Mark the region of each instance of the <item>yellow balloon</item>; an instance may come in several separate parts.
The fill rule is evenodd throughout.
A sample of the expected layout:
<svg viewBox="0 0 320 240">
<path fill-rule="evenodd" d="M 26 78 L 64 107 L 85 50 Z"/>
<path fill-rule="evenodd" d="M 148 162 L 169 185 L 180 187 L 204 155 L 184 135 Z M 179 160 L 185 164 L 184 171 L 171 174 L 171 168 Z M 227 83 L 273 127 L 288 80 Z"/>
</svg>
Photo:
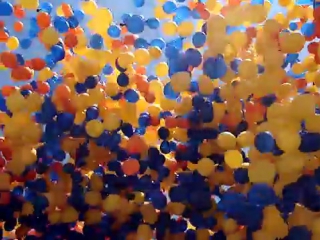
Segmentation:
<svg viewBox="0 0 320 240">
<path fill-rule="evenodd" d="M 117 95 L 119 91 L 119 85 L 117 83 L 113 82 L 107 82 L 105 87 L 105 91 L 108 97 L 109 96 L 111 97 Z"/>
<path fill-rule="evenodd" d="M 118 209 L 119 209 L 121 200 L 120 196 L 116 194 L 111 194 L 107 196 L 107 198 L 103 201 L 102 208 L 107 212 L 112 212 Z"/>
<path fill-rule="evenodd" d="M 215 86 L 213 82 L 208 76 L 204 75 L 200 75 L 198 80 L 199 90 L 201 94 L 208 95 L 212 94 L 214 90 Z"/>
<path fill-rule="evenodd" d="M 167 21 L 169 22 L 165 22 L 163 25 L 162 30 L 165 35 L 169 36 L 173 36 L 177 33 L 177 29 L 178 27 L 176 23 L 172 21 Z"/>
<path fill-rule="evenodd" d="M 9 111 L 13 113 L 21 111 L 25 109 L 26 105 L 26 99 L 21 95 L 19 91 L 14 92 L 14 93 L 7 97 L 6 101 L 6 105 Z"/>
<path fill-rule="evenodd" d="M 247 35 L 245 32 L 237 31 L 233 31 L 229 36 L 230 42 L 234 48 L 238 51 L 244 47 L 247 43 L 248 40 Z"/>
<path fill-rule="evenodd" d="M 238 73 L 240 78 L 248 80 L 253 79 L 258 75 L 258 68 L 255 62 L 251 60 L 247 59 L 243 61 L 239 64 L 239 66 Z"/>
<path fill-rule="evenodd" d="M 104 127 L 102 123 L 98 120 L 91 120 L 86 124 L 85 128 L 87 133 L 90 137 L 96 138 L 100 136 L 104 130 Z"/>
<path fill-rule="evenodd" d="M 206 8 L 210 11 L 212 11 L 216 8 L 217 4 L 217 0 L 207 0 L 205 3 Z"/>
<path fill-rule="evenodd" d="M 6 43 L 7 48 L 12 51 L 17 49 L 19 46 L 19 42 L 18 38 L 17 38 L 13 36 L 9 38 Z"/>
<path fill-rule="evenodd" d="M 305 43 L 305 39 L 303 35 L 301 33 L 297 32 L 290 33 L 286 32 L 282 32 L 281 34 L 280 32 L 279 39 L 280 47 L 283 53 L 295 53 L 300 52 L 303 48 Z"/>
<path fill-rule="evenodd" d="M 276 174 L 276 169 L 275 165 L 267 160 L 261 159 L 262 160 L 258 160 L 251 163 L 250 164 L 248 168 L 248 175 L 251 183 L 272 183 Z"/>
<path fill-rule="evenodd" d="M 237 150 L 228 150 L 224 155 L 225 162 L 230 168 L 235 169 L 241 167 L 241 166 L 243 162 L 243 157 L 241 153 Z"/>
<path fill-rule="evenodd" d="M 148 224 L 141 224 L 138 226 L 137 233 L 137 238 L 143 240 L 147 240 L 152 239 L 153 235 L 153 231 Z"/>
<path fill-rule="evenodd" d="M 178 72 L 171 76 L 171 83 L 170 81 L 173 91 L 174 91 L 178 93 L 185 91 L 186 91 L 189 89 L 191 81 L 191 74 L 188 72 Z"/>
<path fill-rule="evenodd" d="M 183 22 L 178 26 L 177 30 L 178 34 L 182 37 L 187 37 L 193 34 L 194 30 L 194 26 L 193 22 L 189 21 L 185 21 Z"/>
<path fill-rule="evenodd" d="M 154 59 L 159 59 L 161 57 L 162 53 L 161 49 L 158 47 L 150 47 L 149 49 L 149 53 L 150 57 L 152 57 Z"/>
<path fill-rule="evenodd" d="M 208 20 L 207 25 L 208 30 L 208 34 L 223 33 L 225 33 L 227 25 L 227 23 L 224 17 L 220 15 L 214 14 L 212 14 Z"/>
<path fill-rule="evenodd" d="M 226 150 L 230 150 L 235 148 L 236 146 L 236 138 L 232 133 L 228 132 L 223 132 L 221 133 L 220 133 L 217 139 L 218 146 Z"/>
<path fill-rule="evenodd" d="M 52 46 L 58 43 L 59 41 L 59 34 L 53 27 L 49 27 L 44 29 L 41 35 L 41 40 L 47 45 Z"/>
<path fill-rule="evenodd" d="M 294 4 L 295 3 L 291 0 L 279 0 L 278 2 L 281 7 L 287 7 Z"/>
<path fill-rule="evenodd" d="M 296 132 L 285 130 L 279 130 L 279 131 L 276 136 L 276 142 L 278 147 L 282 150 L 287 153 L 289 152 L 293 152 L 298 150 L 301 143 L 301 138 L 298 132 Z"/>
<path fill-rule="evenodd" d="M 155 66 L 155 72 L 158 77 L 164 77 L 168 75 L 169 68 L 168 66 L 165 62 L 161 62 Z"/>
<path fill-rule="evenodd" d="M 54 74 L 50 68 L 46 67 L 44 68 L 39 72 L 38 76 L 38 80 L 41 81 L 46 81 L 54 76 Z"/>
<path fill-rule="evenodd" d="M 128 66 L 134 62 L 134 58 L 135 56 L 130 52 L 124 52 L 126 53 L 121 53 L 118 58 L 118 63 L 120 66 L 120 67 L 124 68 L 128 68 Z"/>
<path fill-rule="evenodd" d="M 98 8 L 96 2 L 92 0 L 88 0 L 90 1 L 82 1 L 81 3 L 81 7 L 85 14 L 92 15 L 96 12 L 97 8 Z"/>
<path fill-rule="evenodd" d="M 103 125 L 105 129 L 109 131 L 113 131 L 120 127 L 121 121 L 121 120 L 117 114 L 112 113 L 108 113 L 103 119 L 104 119 Z"/>
<path fill-rule="evenodd" d="M 18 4 L 19 4 L 24 8 L 30 10 L 36 10 L 38 8 L 39 4 L 39 0 L 18 0 Z"/>
<path fill-rule="evenodd" d="M 134 54 L 134 59 L 137 64 L 142 66 L 146 66 L 149 65 L 151 58 L 150 60 L 150 56 L 149 51 L 143 48 L 140 48 L 136 50 Z"/>
<path fill-rule="evenodd" d="M 209 158 L 203 158 L 199 160 L 197 164 L 197 168 L 196 168 L 200 175 L 207 177 L 214 171 L 215 165 L 213 161 Z"/>
</svg>

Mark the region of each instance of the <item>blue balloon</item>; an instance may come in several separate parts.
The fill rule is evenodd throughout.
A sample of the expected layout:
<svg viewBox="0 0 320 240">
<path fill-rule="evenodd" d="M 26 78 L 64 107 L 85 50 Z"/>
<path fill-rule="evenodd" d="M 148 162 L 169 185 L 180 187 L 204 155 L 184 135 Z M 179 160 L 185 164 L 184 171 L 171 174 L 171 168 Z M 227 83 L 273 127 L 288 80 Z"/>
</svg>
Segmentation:
<svg viewBox="0 0 320 240">
<path fill-rule="evenodd" d="M 179 53 L 179 49 L 173 46 L 166 46 L 165 50 L 165 54 L 166 58 L 171 59 L 177 58 Z"/>
<path fill-rule="evenodd" d="M 198 67 L 201 64 L 202 60 L 202 54 L 196 49 L 191 48 L 187 50 L 185 54 L 186 54 L 186 58 L 189 64 L 190 65 L 194 67 Z"/>
<path fill-rule="evenodd" d="M 170 46 L 171 46 L 175 47 L 180 50 L 182 50 L 183 46 L 183 42 L 184 38 L 180 37 L 177 38 L 172 40 L 165 45 Z"/>
<path fill-rule="evenodd" d="M 127 75 L 124 73 L 120 73 L 117 78 L 117 82 L 119 86 L 124 87 L 128 86 L 129 82 L 129 78 L 128 75 Z"/>
<path fill-rule="evenodd" d="M 203 73 L 212 79 L 222 78 L 226 73 L 227 71 L 227 66 L 222 56 L 217 56 L 219 57 L 210 57 L 206 60 L 204 61 L 203 68 Z"/>
<path fill-rule="evenodd" d="M 39 4 L 39 9 L 41 9 L 41 11 L 46 12 L 49 14 L 52 12 L 53 6 L 51 3 L 47 2 L 43 2 Z"/>
<path fill-rule="evenodd" d="M 185 6 L 181 6 L 177 8 L 175 12 L 176 17 L 180 20 L 182 21 L 185 20 L 190 17 L 191 13 L 191 11 L 189 7 Z"/>
<path fill-rule="evenodd" d="M 206 41 L 206 35 L 202 32 L 197 32 L 193 35 L 192 40 L 193 45 L 197 48 L 201 48 L 200 47 L 204 46 L 204 45 Z"/>
<path fill-rule="evenodd" d="M 57 124 L 62 131 L 66 131 L 68 130 L 72 127 L 74 120 L 74 115 L 70 113 L 65 112 L 63 113 L 59 113 L 57 116 Z"/>
<path fill-rule="evenodd" d="M 137 38 L 134 43 L 134 46 L 136 49 L 141 48 L 148 48 L 149 46 L 149 44 L 147 40 L 143 38 Z"/>
<path fill-rule="evenodd" d="M 8 110 L 6 105 L 6 101 L 2 94 L 0 92 L 0 111 L 6 112 Z"/>
<path fill-rule="evenodd" d="M 17 55 L 16 53 L 17 62 L 18 60 L 19 65 L 23 66 L 25 63 L 25 61 L 23 55 L 22 55 L 18 53 Z"/>
<path fill-rule="evenodd" d="M 49 54 L 44 57 L 45 63 L 46 61 L 46 66 L 50 68 L 51 70 L 54 66 L 55 67 L 57 61 L 55 61 L 55 58 L 52 53 Z"/>
<path fill-rule="evenodd" d="M 230 67 L 235 73 L 238 73 L 238 69 L 240 64 L 242 61 L 243 60 L 237 58 L 235 59 L 232 61 L 231 60 Z"/>
<path fill-rule="evenodd" d="M 153 81 L 159 81 L 159 78 L 157 76 L 153 75 L 149 75 L 147 79 L 148 82 Z"/>
<path fill-rule="evenodd" d="M 73 29 L 79 26 L 79 19 L 78 21 L 77 17 L 73 16 L 69 16 L 71 17 L 67 18 L 67 22 L 68 22 L 70 28 Z"/>
<path fill-rule="evenodd" d="M 253 184 L 249 191 L 247 195 L 248 199 L 249 202 L 256 205 L 260 205 L 264 207 L 270 205 L 276 204 L 277 198 L 277 197 L 272 187 L 271 187 L 266 184 L 256 183 L 258 184 Z"/>
<path fill-rule="evenodd" d="M 144 20 L 142 16 L 140 15 L 134 15 L 130 17 L 126 23 L 128 31 L 133 34 L 138 34 L 143 32 L 144 30 Z"/>
<path fill-rule="evenodd" d="M 135 6 L 136 7 L 140 7 L 144 6 L 145 2 L 145 0 L 133 0 L 133 2 Z"/>
<path fill-rule="evenodd" d="M 55 45 L 51 47 L 51 54 L 53 58 L 53 61 L 56 62 L 63 60 L 65 57 L 65 52 L 64 48 L 58 45 Z"/>
<path fill-rule="evenodd" d="M 269 153 L 273 151 L 275 147 L 275 141 L 271 133 L 269 132 L 261 132 L 257 134 L 254 140 L 254 144 L 258 151 L 262 153 Z"/>
<path fill-rule="evenodd" d="M 152 40 L 151 39 L 150 45 L 154 47 L 157 47 L 162 50 L 164 47 L 165 49 L 166 44 L 164 40 L 161 38 L 157 38 Z"/>
<path fill-rule="evenodd" d="M 168 14 L 172 14 L 173 13 L 177 10 L 177 6 L 175 2 L 169 1 L 168 1 L 164 3 L 163 6 L 163 11 Z"/>
<path fill-rule="evenodd" d="M 32 40 L 28 38 L 26 38 L 21 40 L 20 41 L 20 47 L 23 49 L 27 49 L 31 46 L 32 42 Z"/>
<path fill-rule="evenodd" d="M 93 76 L 88 76 L 85 81 L 84 83 L 87 89 L 93 89 L 97 86 L 98 82 L 99 84 L 100 76 L 96 75 L 91 75 Z"/>
<path fill-rule="evenodd" d="M 99 34 L 93 34 L 90 39 L 90 40 L 89 44 L 91 48 L 96 49 L 102 49 L 103 45 L 103 37 Z"/>
<path fill-rule="evenodd" d="M 155 29 L 159 28 L 160 24 L 160 23 L 159 19 L 155 18 L 150 18 L 146 20 L 146 25 L 151 29 Z"/>
<path fill-rule="evenodd" d="M 290 228 L 288 235 L 288 239 L 296 240 L 303 239 L 310 239 L 312 238 L 312 234 L 306 226 L 294 226 Z"/>
<path fill-rule="evenodd" d="M 308 23 L 303 24 L 301 28 L 301 32 L 304 36 L 309 37 L 311 37 L 315 32 L 316 27 L 314 23 L 310 22 L 306 22 Z"/>
<path fill-rule="evenodd" d="M 4 1 L 2 2 L 0 2 L 0 16 L 11 16 L 13 12 L 13 7 L 11 3 Z"/>
<path fill-rule="evenodd" d="M 30 26 L 31 28 L 35 28 L 38 27 L 37 19 L 35 17 L 31 17 L 30 20 Z"/>
<path fill-rule="evenodd" d="M 103 71 L 102 69 L 103 74 L 108 75 L 112 74 L 114 70 L 112 66 L 110 64 L 106 64 L 103 69 Z"/>
<path fill-rule="evenodd" d="M 188 71 L 189 65 L 187 57 L 185 53 L 179 53 L 177 57 L 169 60 L 169 76 L 171 76 L 176 73 L 179 72 L 183 72 Z"/>
<path fill-rule="evenodd" d="M 121 16 L 121 21 L 122 19 L 123 23 L 127 24 L 132 16 L 131 14 L 125 13 Z"/>
<path fill-rule="evenodd" d="M 171 99 L 176 99 L 178 98 L 180 94 L 175 92 L 174 91 L 172 88 L 171 84 L 169 81 L 165 86 L 163 90 L 163 92 L 166 98 Z"/>
<path fill-rule="evenodd" d="M 92 106 L 86 109 L 86 121 L 91 121 L 89 120 L 97 119 L 99 116 L 99 111 L 97 107 L 96 106 Z"/>
<path fill-rule="evenodd" d="M 75 10 L 74 11 L 74 18 L 75 16 L 80 23 L 85 17 L 85 13 L 81 10 L 77 9 Z"/>
<path fill-rule="evenodd" d="M 298 28 L 298 24 L 295 22 L 290 22 L 289 27 L 290 30 L 293 31 L 297 30 Z"/>
<path fill-rule="evenodd" d="M 69 24 L 66 18 L 64 17 L 56 16 L 53 20 L 53 25 L 56 30 L 60 33 L 64 33 L 68 32 L 69 28 Z"/>
<path fill-rule="evenodd" d="M 251 5 L 264 5 L 264 0 L 251 0 Z"/>
<path fill-rule="evenodd" d="M 107 31 L 108 35 L 113 38 L 118 38 L 121 34 L 121 28 L 119 26 L 115 25 L 110 25 Z"/>
<path fill-rule="evenodd" d="M 136 103 L 139 99 L 139 95 L 136 91 L 132 89 L 129 89 L 124 92 L 124 97 L 128 102 L 132 103 Z"/>
</svg>

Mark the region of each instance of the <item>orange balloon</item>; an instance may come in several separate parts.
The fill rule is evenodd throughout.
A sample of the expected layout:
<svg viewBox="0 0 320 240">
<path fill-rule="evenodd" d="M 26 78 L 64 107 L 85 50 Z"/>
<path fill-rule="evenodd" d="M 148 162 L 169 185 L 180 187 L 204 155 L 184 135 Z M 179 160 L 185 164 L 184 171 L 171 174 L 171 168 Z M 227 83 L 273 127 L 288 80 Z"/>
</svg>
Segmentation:
<svg viewBox="0 0 320 240">
<path fill-rule="evenodd" d="M 117 49 L 121 48 L 123 45 L 122 41 L 120 40 L 113 40 L 112 43 L 112 48 Z"/>
<path fill-rule="evenodd" d="M 1 89 L 1 93 L 4 97 L 8 97 L 9 96 L 15 91 L 16 87 L 7 85 L 3 86 Z"/>
<path fill-rule="evenodd" d="M 41 81 L 37 81 L 37 92 L 41 94 L 45 94 L 49 92 L 50 90 L 50 85 L 46 82 Z"/>
<path fill-rule="evenodd" d="M 14 68 L 18 66 L 18 62 L 17 58 L 15 54 L 7 51 L 6 51 L 2 53 L 1 52 L 0 59 L 0 60 L 5 67 L 10 68 Z"/>
<path fill-rule="evenodd" d="M 32 90 L 33 89 L 31 85 L 32 84 L 24 84 L 26 85 L 22 85 L 20 88 L 20 90 Z"/>
<path fill-rule="evenodd" d="M 13 24 L 15 25 L 13 26 L 15 31 L 18 32 L 19 32 L 23 31 L 24 27 L 24 25 L 21 21 L 17 21 Z"/>
<path fill-rule="evenodd" d="M 23 66 L 19 66 L 13 69 L 12 69 L 11 73 L 11 77 L 13 80 L 20 81 L 25 81 L 29 80 L 33 77 L 34 73 L 30 68 Z"/>
<path fill-rule="evenodd" d="M 165 126 L 168 128 L 173 128 L 177 127 L 177 120 L 173 117 L 169 117 L 171 116 L 165 118 Z"/>
<path fill-rule="evenodd" d="M 0 31 L 0 42 L 7 42 L 7 41 L 9 37 L 9 36 L 5 31 L 1 30 Z"/>
<path fill-rule="evenodd" d="M 56 87 L 55 92 L 56 96 L 60 99 L 65 99 L 69 98 L 71 94 L 71 90 L 70 90 L 69 86 L 68 86 L 65 84 L 61 84 Z"/>
<path fill-rule="evenodd" d="M 64 45 L 65 43 L 66 47 L 70 48 L 74 48 L 78 43 L 78 41 L 77 37 L 74 33 L 68 32 L 65 36 L 64 41 Z"/>
<path fill-rule="evenodd" d="M 63 13 L 65 17 L 69 17 L 73 15 L 73 11 L 70 5 L 65 3 L 62 3 L 61 6 Z"/>
<path fill-rule="evenodd" d="M 147 151 L 148 150 L 148 146 L 142 136 L 138 135 L 135 134 L 128 139 L 127 144 L 127 150 L 128 152 L 133 154 L 136 153 L 143 153 Z"/>
<path fill-rule="evenodd" d="M 147 102 L 151 104 L 155 102 L 156 98 L 154 93 L 150 92 L 146 92 L 148 93 L 145 93 L 144 97 L 146 101 Z"/>
<path fill-rule="evenodd" d="M 128 175 L 128 176 L 137 174 L 139 172 L 140 166 L 139 161 L 135 159 L 129 159 L 125 161 L 124 161 L 122 165 L 122 169 L 124 173 L 124 174 Z"/>
<path fill-rule="evenodd" d="M 20 19 L 25 18 L 25 10 L 21 7 L 23 6 L 18 5 L 14 5 L 14 10 L 13 12 L 15 17 L 20 18 Z"/>
<path fill-rule="evenodd" d="M 137 66 L 136 71 L 136 73 L 140 74 L 144 74 L 142 75 L 146 74 L 146 67 L 142 66 Z"/>
<path fill-rule="evenodd" d="M 136 42 L 137 37 L 134 35 L 126 35 L 124 38 L 124 44 L 127 45 L 134 45 L 135 40 Z"/>
<path fill-rule="evenodd" d="M 50 26 L 51 22 L 51 18 L 49 14 L 45 12 L 41 12 L 37 15 L 36 20 L 37 18 L 37 23 L 40 28 L 46 28 Z"/>
<path fill-rule="evenodd" d="M 34 58 L 30 60 L 30 68 L 31 68 L 36 71 L 39 71 L 46 67 L 46 63 L 44 59 L 40 58 Z"/>
</svg>

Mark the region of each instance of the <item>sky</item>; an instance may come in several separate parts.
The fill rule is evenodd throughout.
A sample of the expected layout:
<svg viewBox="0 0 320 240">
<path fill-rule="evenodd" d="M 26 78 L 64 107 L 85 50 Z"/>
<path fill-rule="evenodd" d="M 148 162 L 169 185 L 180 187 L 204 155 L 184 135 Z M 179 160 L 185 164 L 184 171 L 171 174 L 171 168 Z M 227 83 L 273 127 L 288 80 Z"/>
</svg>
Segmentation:
<svg viewBox="0 0 320 240">
<path fill-rule="evenodd" d="M 136 8 L 133 3 L 133 0 L 96 0 L 97 4 L 100 6 L 108 7 L 112 12 L 114 17 L 114 22 L 120 22 L 122 14 L 127 13 L 143 15 L 146 19 L 152 17 L 153 17 L 154 8 L 158 5 L 160 1 L 154 0 L 145 0 L 145 5 L 140 8 Z M 29 59 L 35 57 L 44 57 L 47 52 L 43 46 L 36 40 L 34 40 L 31 47 L 26 50 L 20 48 L 14 51 L 23 55 L 25 59 Z M 36 16 L 36 12 L 27 12 L 27 18 L 22 20 L 25 26 L 25 30 L 21 33 L 17 34 L 13 33 L 20 39 L 22 39 L 27 36 L 28 30 L 30 28 L 29 19 Z M 155 30 L 146 29 L 142 36 L 148 40 L 156 38 L 164 37 L 161 31 L 161 26 L 159 29 Z M 13 82 L 10 78 L 10 72 L 6 70 L 0 72 L 0 87 L 7 84 L 14 85 L 20 85 Z M 66 1 L 71 4 L 74 9 L 80 9 L 81 0 L 49 0 L 54 5 L 54 9 L 58 6 L 63 2 Z M 6 26 L 11 33 L 13 32 L 14 17 L 0 17 L 0 21 L 1 20 L 5 21 Z M 284 8 L 279 7 L 278 2 L 274 0 L 272 4 L 272 8 L 270 14 L 271 16 L 279 12 L 285 12 Z M 4 43 L 0 43 L 0 52 L 5 51 L 6 47 Z M 302 4 L 311 0 L 299 0 Z M 9 0 L 9 2 L 14 3 L 15 0 Z M 40 2 L 45 2 L 44 0 L 40 0 Z"/>
</svg>

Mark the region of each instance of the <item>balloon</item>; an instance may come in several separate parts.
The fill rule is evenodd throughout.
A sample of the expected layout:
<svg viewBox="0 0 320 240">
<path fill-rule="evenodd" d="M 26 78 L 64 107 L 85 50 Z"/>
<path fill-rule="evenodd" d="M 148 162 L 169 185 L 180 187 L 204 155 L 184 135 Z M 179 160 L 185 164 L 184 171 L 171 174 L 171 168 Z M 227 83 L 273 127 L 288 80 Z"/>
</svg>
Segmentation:
<svg viewBox="0 0 320 240">
<path fill-rule="evenodd" d="M 13 12 L 13 8 L 12 4 L 11 4 L 8 2 L 0 2 L 0 16 L 10 16 Z"/>
<path fill-rule="evenodd" d="M 18 38 L 14 37 L 10 37 L 6 43 L 8 49 L 12 51 L 17 49 L 19 46 L 19 42 Z"/>
</svg>

